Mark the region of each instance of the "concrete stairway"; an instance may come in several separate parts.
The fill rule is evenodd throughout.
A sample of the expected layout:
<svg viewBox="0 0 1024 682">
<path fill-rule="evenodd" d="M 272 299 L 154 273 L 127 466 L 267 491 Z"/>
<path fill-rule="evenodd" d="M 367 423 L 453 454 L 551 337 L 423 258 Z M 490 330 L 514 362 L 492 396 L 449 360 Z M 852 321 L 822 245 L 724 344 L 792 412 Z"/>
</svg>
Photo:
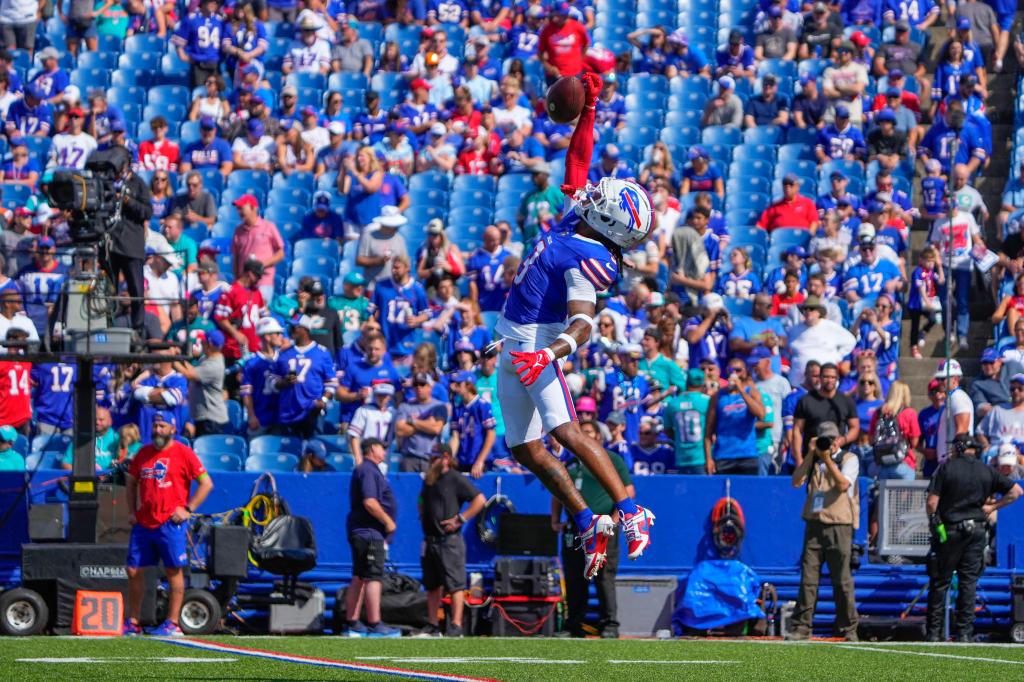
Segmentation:
<svg viewBox="0 0 1024 682">
<path fill-rule="evenodd" d="M 992 218 L 983 228 L 986 242 L 992 246 L 998 243 L 994 217 L 1000 208 L 1002 190 L 1008 177 L 1013 130 L 1013 111 L 1015 92 L 1015 76 L 1011 73 L 995 74 L 989 73 L 989 98 L 986 103 L 987 114 L 993 125 L 993 156 L 983 176 L 974 185 L 983 196 Z M 904 319 L 899 377 L 910 385 L 916 410 L 927 406 L 927 385 L 945 355 L 943 330 L 935 328 L 928 336 L 921 361 L 910 356 L 911 345 L 909 320 Z M 954 348 L 954 356 L 960 363 L 967 378 L 980 374 L 979 356 L 983 348 L 992 343 L 992 324 L 988 321 L 995 306 L 989 295 L 978 287 L 972 294 L 971 321 L 969 332 L 970 347 L 966 350 Z M 911 231 L 910 258 L 907 269 L 909 274 L 916 265 L 917 255 L 925 244 L 930 225 L 917 220 Z M 947 39 L 944 26 L 931 29 L 931 40 L 934 50 L 930 64 L 935 64 L 935 54 Z M 1005 61 L 1013 70 L 1012 45 Z M 919 203 L 920 191 L 914 193 Z M 923 97 L 922 107 L 927 103 Z"/>
</svg>

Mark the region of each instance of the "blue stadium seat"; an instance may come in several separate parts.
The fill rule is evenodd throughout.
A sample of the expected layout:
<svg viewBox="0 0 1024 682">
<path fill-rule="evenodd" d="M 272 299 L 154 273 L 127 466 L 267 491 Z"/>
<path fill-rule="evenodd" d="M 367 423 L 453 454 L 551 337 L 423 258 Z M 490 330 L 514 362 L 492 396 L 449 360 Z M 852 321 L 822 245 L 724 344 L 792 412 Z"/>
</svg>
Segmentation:
<svg viewBox="0 0 1024 682">
<path fill-rule="evenodd" d="M 149 75 L 136 69 L 118 69 L 110 73 L 110 85 L 115 87 L 144 85 Z"/>
<path fill-rule="evenodd" d="M 244 410 L 241 404 L 237 400 L 229 399 L 226 403 L 229 421 L 223 429 L 225 433 L 236 435 L 246 435 L 247 426 L 245 422 Z M 221 278 L 227 280 L 227 276 L 231 273 L 224 274 L 222 271 Z"/>
<path fill-rule="evenodd" d="M 732 236 L 729 243 L 729 250 L 734 246 L 756 246 L 766 252 L 769 245 L 769 234 L 755 225 L 759 217 L 759 212 L 742 209 L 731 211 L 727 214 L 727 223 Z M 728 216 L 735 215 L 744 220 L 741 222 L 728 222 Z"/>
<path fill-rule="evenodd" d="M 220 454 L 214 453 L 201 453 L 197 452 L 196 455 L 207 471 L 222 472 L 239 472 L 243 470 L 243 459 L 236 455 L 225 453 Z"/>
<path fill-rule="evenodd" d="M 647 74 L 635 74 L 630 77 L 626 90 L 629 94 L 638 93 L 655 92 L 665 94 L 669 92 L 669 83 L 668 79 L 661 75 Z"/>
<path fill-rule="evenodd" d="M 137 53 L 150 52 L 160 54 L 165 52 L 165 40 L 154 34 L 146 33 L 129 36 L 124 40 L 124 53 Z"/>
<path fill-rule="evenodd" d="M 627 111 L 641 109 L 664 109 L 668 98 L 666 94 L 661 92 L 644 92 L 626 95 L 626 105 Z"/>
<path fill-rule="evenodd" d="M 109 104 L 116 106 L 120 108 L 128 104 L 133 104 L 137 106 L 144 106 L 146 102 L 146 89 L 139 86 L 113 86 L 107 92 L 107 99 Z"/>
<path fill-rule="evenodd" d="M 160 70 L 163 55 L 161 53 L 145 52 L 129 53 L 119 55 L 117 65 L 121 68 L 131 68 L 141 70 L 147 72 L 156 72 Z"/>
<path fill-rule="evenodd" d="M 769 179 L 773 176 L 775 166 L 770 160 L 754 159 L 746 159 L 733 162 L 729 168 L 729 178 L 759 177 Z"/>
<path fill-rule="evenodd" d="M 280 187 L 271 190 L 267 197 L 267 204 L 276 206 L 279 205 L 291 205 L 305 207 L 309 207 L 311 200 L 311 193 L 303 189 L 288 187 Z"/>
<path fill-rule="evenodd" d="M 78 87 L 82 93 L 83 101 L 91 90 L 104 89 L 108 86 L 109 78 L 109 71 L 101 68 L 85 68 L 81 69 L 76 69 L 70 73 L 70 83 Z"/>
<path fill-rule="evenodd" d="M 724 301 L 726 310 L 733 316 L 751 316 L 753 311 L 753 300 L 749 299 L 741 299 L 729 296 L 725 296 Z"/>
<path fill-rule="evenodd" d="M 369 86 L 369 81 L 362 73 L 355 73 L 339 72 L 330 74 L 327 83 L 327 87 L 332 90 L 366 90 Z"/>
<path fill-rule="evenodd" d="M 744 143 L 754 144 L 777 145 L 782 142 L 783 129 L 778 126 L 770 125 L 768 126 L 760 126 L 746 129 L 743 134 L 743 139 Z"/>
<path fill-rule="evenodd" d="M 301 456 L 302 452 L 302 443 L 301 439 L 290 436 L 262 435 L 251 439 L 249 445 L 249 456 L 266 454 L 281 453 L 288 453 L 297 456 Z"/>
<path fill-rule="evenodd" d="M 768 177 L 748 176 L 731 179 L 725 183 L 726 197 L 750 192 L 757 192 L 765 194 L 769 194 L 771 189 L 771 181 Z"/>
<path fill-rule="evenodd" d="M 427 189 L 431 188 L 448 190 L 450 183 L 448 176 L 438 171 L 426 171 L 413 174 L 410 178 L 407 188 L 411 191 L 419 189 Z M 470 176 L 459 176 L 462 177 L 472 177 Z"/>
<path fill-rule="evenodd" d="M 326 462 L 335 472 L 350 472 L 354 470 L 355 464 L 353 455 L 344 453 L 329 453 Z"/>
<path fill-rule="evenodd" d="M 809 243 L 811 235 L 809 231 L 799 228 L 783 228 L 774 229 L 770 236 L 770 244 L 773 248 L 781 246 L 783 249 L 792 246 L 797 245 L 806 247 Z"/>
<path fill-rule="evenodd" d="M 425 227 L 428 222 L 434 218 L 439 218 L 443 221 L 447 219 L 447 209 L 443 207 L 431 206 L 418 206 L 414 205 L 405 212 L 410 225 L 422 228 Z"/>
<path fill-rule="evenodd" d="M 3 205 L 7 209 L 12 210 L 25 205 L 32 196 L 32 190 L 28 186 L 22 185 L 4 185 L 0 187 L 2 191 Z"/>
<path fill-rule="evenodd" d="M 278 225 L 287 222 L 301 222 L 307 210 L 301 206 L 286 204 L 281 205 L 272 203 L 267 206 L 263 216 L 268 220 Z"/>
<path fill-rule="evenodd" d="M 817 189 L 819 184 L 816 178 L 800 176 L 801 185 L 800 190 L 804 196 L 812 197 L 816 197 L 818 193 Z M 773 182 L 771 196 L 775 199 L 779 198 L 783 195 L 782 176 L 777 176 Z M 820 185 L 824 187 L 828 185 Z"/>
<path fill-rule="evenodd" d="M 336 240 L 327 238 L 321 239 L 312 238 L 295 241 L 292 253 L 294 259 L 310 257 L 325 257 L 340 261 L 341 255 L 341 248 Z"/>
<path fill-rule="evenodd" d="M 684 77 L 676 77 L 671 80 L 669 90 L 671 94 L 689 94 L 693 93 L 706 97 L 710 94 L 710 83 L 709 79 L 695 75 Z"/>
<path fill-rule="evenodd" d="M 296 276 L 311 275 L 326 280 L 333 277 L 337 271 L 337 260 L 322 256 L 306 256 L 308 257 L 298 258 L 293 261 L 291 265 L 291 273 Z"/>
<path fill-rule="evenodd" d="M 321 74 L 317 73 L 297 72 L 293 72 L 285 76 L 285 84 L 292 85 L 298 89 L 307 88 L 319 90 L 324 90 L 327 86 L 327 78 Z"/>
<path fill-rule="evenodd" d="M 162 116 L 169 121 L 179 121 L 183 119 L 187 116 L 189 110 L 186 105 L 174 102 L 161 102 L 147 104 L 142 112 L 142 116 L 146 121 L 151 120 L 157 116 Z M 138 111 L 137 106 L 122 108 L 126 115 L 131 111 Z"/>
<path fill-rule="evenodd" d="M 249 169 L 239 169 L 234 171 L 228 176 L 227 187 L 231 189 L 240 189 L 244 191 L 250 188 L 258 188 L 261 192 L 266 193 L 270 190 L 271 180 L 270 174 L 265 171 Z"/>
<path fill-rule="evenodd" d="M 641 110 L 635 110 L 627 112 L 626 117 L 626 121 L 627 127 L 637 125 L 661 128 L 664 124 L 665 115 L 661 109 L 643 109 Z"/>
<path fill-rule="evenodd" d="M 267 453 L 263 454 L 250 455 L 245 461 L 244 468 L 245 472 L 291 472 L 295 470 L 299 463 L 299 457 L 293 454 L 279 453 Z"/>
<path fill-rule="evenodd" d="M 450 230 L 458 226 L 474 224 L 482 226 L 489 225 L 493 217 L 493 212 L 490 207 L 469 205 L 471 206 L 461 206 L 450 211 L 448 217 L 448 222 Z"/>
<path fill-rule="evenodd" d="M 312 193 L 316 190 L 316 179 L 314 173 L 303 171 L 297 171 L 287 175 L 279 172 L 275 174 L 272 183 L 272 188 L 279 188 L 300 189 L 307 192 Z"/>
<path fill-rule="evenodd" d="M 476 190 L 458 189 L 449 194 L 449 212 L 457 208 L 468 207 L 485 207 L 490 208 L 494 201 L 494 193 L 489 190 Z"/>
<path fill-rule="evenodd" d="M 183 148 L 194 142 L 198 142 L 200 139 L 200 134 L 199 121 L 187 121 L 182 123 L 180 131 L 180 146 Z"/>
<path fill-rule="evenodd" d="M 755 210 L 759 213 L 765 209 L 770 202 L 770 196 L 765 193 L 747 191 L 737 194 L 729 194 L 727 189 L 726 205 L 725 207 L 727 212 L 740 209 L 746 209 Z"/>
<path fill-rule="evenodd" d="M 186 104 L 191 101 L 189 89 L 182 86 L 172 85 L 159 85 L 148 90 L 147 102 L 150 104 Z"/>
<path fill-rule="evenodd" d="M 102 69 L 111 70 L 117 69 L 118 61 L 118 54 L 109 52 L 83 52 L 79 54 L 77 61 L 78 68 Z"/>
<path fill-rule="evenodd" d="M 446 207 L 448 204 L 448 193 L 443 190 L 439 190 L 431 188 L 419 189 L 409 192 L 411 206 L 423 206 Z"/>
<path fill-rule="evenodd" d="M 730 126 L 708 126 L 702 131 L 701 142 L 705 144 L 723 144 L 735 146 L 740 145 L 743 141 L 743 134 L 738 128 Z"/>
<path fill-rule="evenodd" d="M 786 131 L 785 140 L 786 144 L 797 144 L 806 149 L 809 146 L 813 147 L 817 140 L 819 131 L 815 128 L 800 128 L 793 126 Z"/>
<path fill-rule="evenodd" d="M 856 178 L 863 180 L 865 177 L 865 172 L 862 165 L 856 161 L 845 159 L 833 159 L 821 165 L 818 175 L 819 179 L 823 179 L 827 180 L 832 171 L 838 170 L 844 173 L 847 177 Z"/>
<path fill-rule="evenodd" d="M 484 191 L 494 193 L 496 185 L 494 178 L 489 175 L 461 175 L 456 177 L 452 187 L 452 191 L 457 192 L 467 190 Z"/>
<path fill-rule="evenodd" d="M 194 451 L 198 454 L 218 454 L 222 453 L 236 455 L 242 459 L 246 457 L 248 453 L 247 443 L 245 438 L 236 435 L 232 435 L 214 434 L 216 435 L 207 435 L 196 438 L 192 446 Z"/>
<path fill-rule="evenodd" d="M 250 194 L 256 198 L 261 208 L 268 206 L 265 193 L 257 187 L 250 188 L 225 188 L 221 193 L 219 203 L 220 207 L 230 207 L 234 211 L 233 202 L 240 197 L 246 194 Z"/>
<path fill-rule="evenodd" d="M 772 144 L 744 143 L 734 148 L 733 153 L 733 161 L 740 161 L 748 159 L 776 160 L 776 147 Z"/>
<path fill-rule="evenodd" d="M 318 434 L 311 440 L 316 440 L 322 442 L 327 449 L 328 453 L 350 454 L 348 439 L 346 435 L 324 434 Z"/>
<path fill-rule="evenodd" d="M 665 116 L 664 125 L 672 127 L 699 127 L 702 116 L 701 112 L 694 110 L 669 110 Z"/>
</svg>

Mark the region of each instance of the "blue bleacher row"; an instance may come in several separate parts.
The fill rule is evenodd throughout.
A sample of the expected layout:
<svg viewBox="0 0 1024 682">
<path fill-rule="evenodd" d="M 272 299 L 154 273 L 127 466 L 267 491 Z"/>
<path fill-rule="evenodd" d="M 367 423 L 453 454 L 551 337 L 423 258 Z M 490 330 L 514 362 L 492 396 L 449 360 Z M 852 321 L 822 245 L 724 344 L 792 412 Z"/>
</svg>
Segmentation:
<svg viewBox="0 0 1024 682">
<path fill-rule="evenodd" d="M 201 436 L 192 441 L 179 437 L 180 440 L 191 446 L 208 470 L 216 471 L 294 471 L 304 451 L 305 442 L 299 438 L 288 436 L 266 435 L 249 438 L 244 434 L 244 423 L 235 424 L 237 433 Z M 19 436 L 12 449 L 23 456 L 26 470 L 57 468 L 72 442 L 72 437 L 56 434 L 35 436 L 30 444 L 24 436 Z M 312 439 L 323 443 L 328 453 L 327 462 L 335 471 L 351 471 L 355 465 L 346 436 L 325 434 L 316 436 Z M 235 407 L 234 414 L 241 415 L 241 408 L 233 401 Z M 393 460 L 397 460 L 399 456 L 393 452 L 388 456 Z"/>
</svg>

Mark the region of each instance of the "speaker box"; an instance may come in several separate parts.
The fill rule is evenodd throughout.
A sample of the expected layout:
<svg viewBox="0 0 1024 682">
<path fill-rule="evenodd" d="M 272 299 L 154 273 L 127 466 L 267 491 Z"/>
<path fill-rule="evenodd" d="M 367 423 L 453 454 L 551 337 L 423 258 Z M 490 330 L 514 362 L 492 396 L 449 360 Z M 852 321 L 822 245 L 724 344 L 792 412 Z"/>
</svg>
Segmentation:
<svg viewBox="0 0 1024 682">
<path fill-rule="evenodd" d="M 560 585 L 561 581 L 556 558 L 526 557 L 496 557 L 495 562 L 495 572 L 493 592 L 496 597 L 516 596 L 521 597 L 539 597 L 558 596 L 561 591 Z"/>
<path fill-rule="evenodd" d="M 500 555 L 519 555 L 545 557 L 558 556 L 558 537 L 551 527 L 549 514 L 523 514 L 509 513 L 498 516 L 498 530 L 496 548 L 496 553 Z"/>
<path fill-rule="evenodd" d="M 248 553 L 251 534 L 248 528 L 243 526 L 222 526 L 213 526 L 210 537 L 210 573 L 217 577 L 229 577 L 246 578 L 248 570 Z"/>
</svg>

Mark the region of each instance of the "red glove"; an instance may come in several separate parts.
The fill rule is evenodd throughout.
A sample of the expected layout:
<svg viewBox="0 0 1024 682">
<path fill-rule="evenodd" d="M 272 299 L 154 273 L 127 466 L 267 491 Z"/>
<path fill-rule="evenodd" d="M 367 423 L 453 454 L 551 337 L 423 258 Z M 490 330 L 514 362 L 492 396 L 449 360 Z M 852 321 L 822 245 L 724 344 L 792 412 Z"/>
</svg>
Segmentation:
<svg viewBox="0 0 1024 682">
<path fill-rule="evenodd" d="M 546 348 L 537 351 L 523 352 L 514 351 L 510 352 L 513 364 L 517 366 L 516 371 L 520 378 L 521 383 L 526 386 L 532 385 L 543 371 L 550 363 L 554 358 L 553 352 Z"/>
<path fill-rule="evenodd" d="M 575 194 L 580 188 L 574 186 L 569 184 L 563 184 L 560 188 L 561 192 L 568 198 L 573 198 Z"/>
<path fill-rule="evenodd" d="M 583 83 L 585 94 L 585 106 L 595 106 L 599 95 L 603 86 L 602 77 L 592 71 L 588 71 L 583 73 L 580 77 Z"/>
</svg>

